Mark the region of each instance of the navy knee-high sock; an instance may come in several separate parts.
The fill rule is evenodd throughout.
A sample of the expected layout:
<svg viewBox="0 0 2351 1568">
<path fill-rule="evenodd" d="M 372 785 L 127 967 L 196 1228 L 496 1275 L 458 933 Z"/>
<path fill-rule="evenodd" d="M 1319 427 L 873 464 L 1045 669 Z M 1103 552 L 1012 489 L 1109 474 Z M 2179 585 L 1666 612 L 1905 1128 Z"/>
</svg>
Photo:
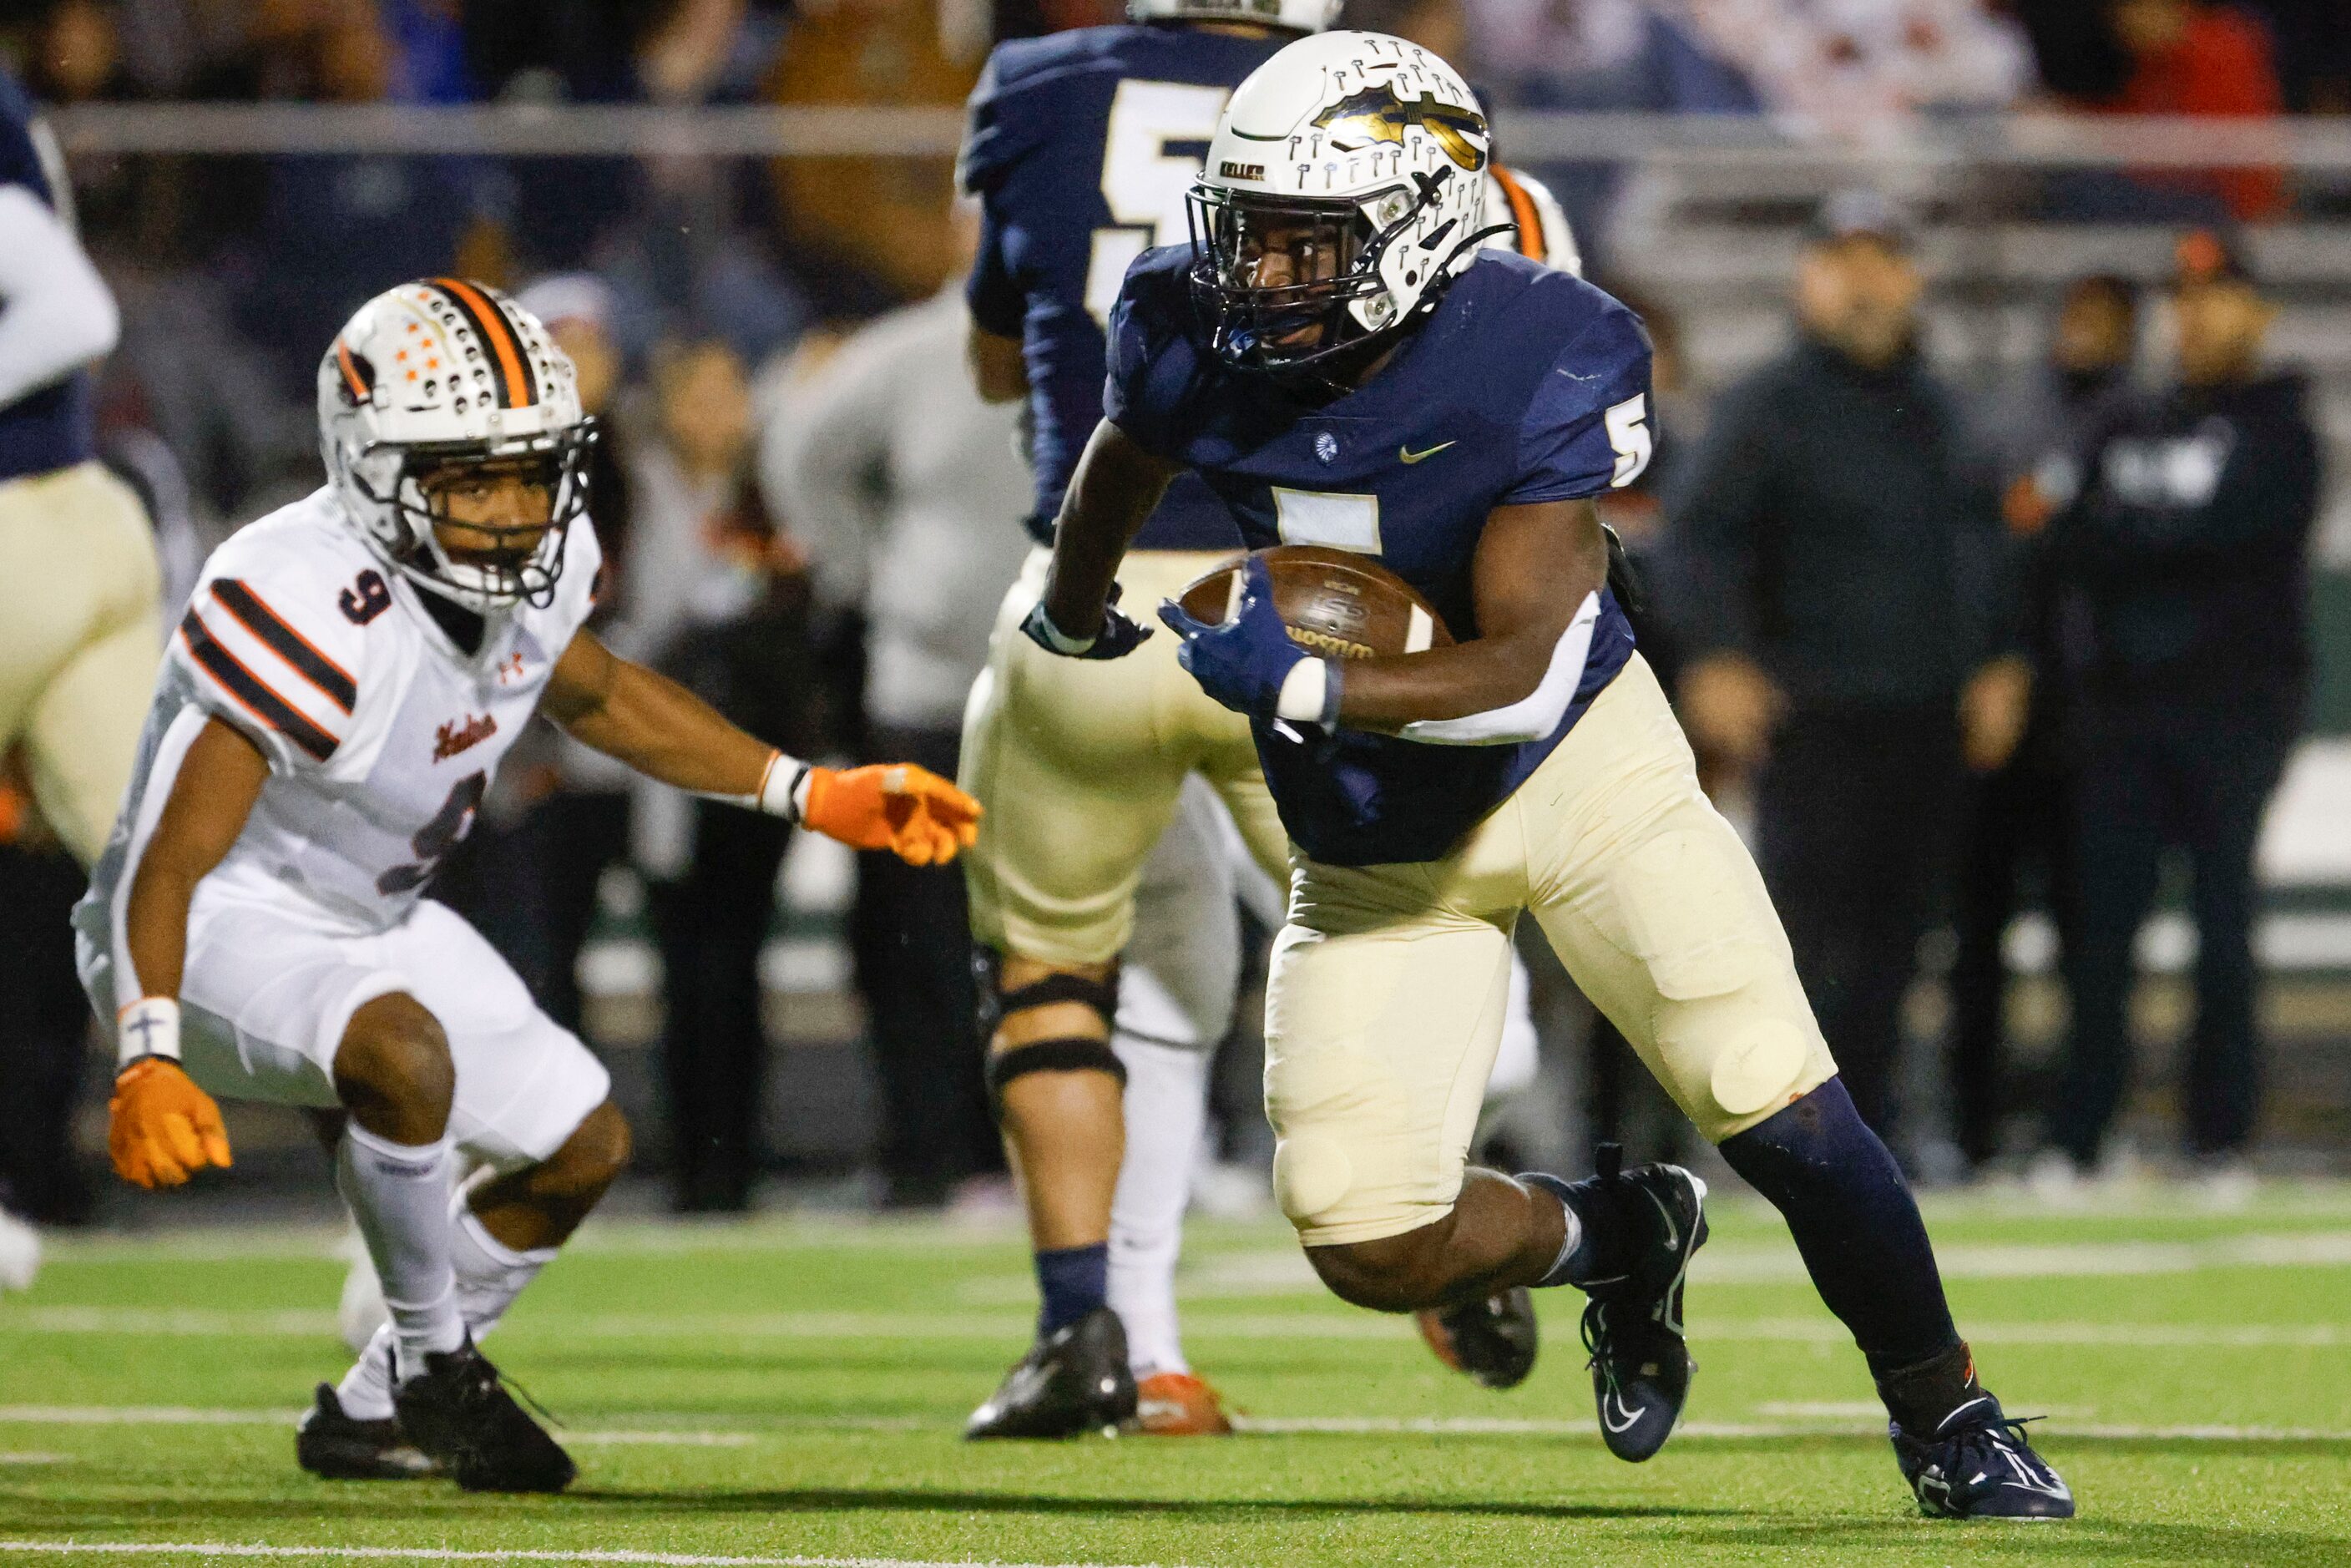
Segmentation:
<svg viewBox="0 0 2351 1568">
<path fill-rule="evenodd" d="M 1933 1392 L 1923 1391 L 1927 1406 L 1940 1406 L 1973 1382 L 1919 1211 L 1889 1151 L 1859 1115 L 1842 1082 L 1833 1078 L 1791 1106 L 1719 1146 L 1732 1167 L 1782 1212 L 1824 1303 L 1852 1332 L 1891 1406 L 1898 1389 L 1933 1366 Z"/>
</svg>

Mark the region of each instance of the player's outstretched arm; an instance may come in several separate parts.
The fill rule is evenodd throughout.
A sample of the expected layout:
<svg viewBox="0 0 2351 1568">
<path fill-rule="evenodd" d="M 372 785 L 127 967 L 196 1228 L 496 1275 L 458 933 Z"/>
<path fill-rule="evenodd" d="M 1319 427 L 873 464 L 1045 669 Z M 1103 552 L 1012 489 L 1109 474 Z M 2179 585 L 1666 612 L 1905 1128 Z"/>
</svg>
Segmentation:
<svg viewBox="0 0 2351 1568">
<path fill-rule="evenodd" d="M 121 915 L 117 968 L 119 1068 L 110 1108 L 110 1151 L 118 1176 L 141 1187 L 176 1186 L 205 1166 L 229 1166 L 230 1150 L 216 1105 L 180 1067 L 178 998 L 185 964 L 189 912 L 197 887 L 235 845 L 269 775 L 267 760 L 251 740 L 215 716 L 207 720 L 183 754 L 155 825 L 140 849 Z"/>
<path fill-rule="evenodd" d="M 1178 466 L 1150 453 L 1107 419 L 1097 424 L 1066 491 L 1056 528 L 1052 566 L 1042 601 L 1022 629 L 1052 651 L 1078 656 L 1118 656 L 1149 633 L 1113 611 L 1116 571 L 1132 540 L 1154 511 Z"/>
<path fill-rule="evenodd" d="M 804 764 L 746 733 L 678 684 L 612 653 L 593 635 L 583 631 L 576 635 L 553 671 L 542 706 L 547 717 L 580 741 L 674 787 L 796 821 L 858 849 L 890 850 L 914 864 L 946 863 L 975 841 L 980 807 L 952 783 L 914 764 L 886 764 L 841 770 Z"/>
<path fill-rule="evenodd" d="M 1346 663 L 1337 714 L 1343 727 L 1405 735 L 1435 743 L 1489 744 L 1541 738 L 1556 728 L 1580 680 L 1583 662 L 1577 624 L 1606 581 L 1607 551 L 1596 509 L 1589 499 L 1500 507 L 1489 513 L 1473 564 L 1473 590 L 1479 636 L 1450 646 Z"/>
</svg>

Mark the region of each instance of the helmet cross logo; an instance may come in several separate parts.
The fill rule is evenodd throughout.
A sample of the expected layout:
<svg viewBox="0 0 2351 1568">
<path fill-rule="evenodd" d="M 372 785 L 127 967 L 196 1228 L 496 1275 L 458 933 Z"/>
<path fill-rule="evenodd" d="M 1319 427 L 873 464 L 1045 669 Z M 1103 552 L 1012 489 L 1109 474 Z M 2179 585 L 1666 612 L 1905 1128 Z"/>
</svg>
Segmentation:
<svg viewBox="0 0 2351 1568">
<path fill-rule="evenodd" d="M 1311 124 L 1330 132 L 1335 146 L 1345 134 L 1359 137 L 1372 143 L 1403 143 L 1405 129 L 1416 124 L 1426 130 L 1453 162 L 1470 172 L 1483 169 L 1488 155 L 1483 143 L 1488 135 L 1488 124 L 1479 113 L 1427 99 L 1400 99 L 1391 86 L 1383 84 L 1362 89 L 1317 113 Z"/>
</svg>

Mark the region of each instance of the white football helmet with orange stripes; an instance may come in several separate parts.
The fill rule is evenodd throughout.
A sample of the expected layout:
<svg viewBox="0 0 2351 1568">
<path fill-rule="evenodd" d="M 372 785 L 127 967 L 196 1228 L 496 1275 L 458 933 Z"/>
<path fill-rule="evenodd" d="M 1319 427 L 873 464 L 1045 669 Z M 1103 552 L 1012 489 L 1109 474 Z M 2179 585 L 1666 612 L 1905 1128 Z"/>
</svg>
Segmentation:
<svg viewBox="0 0 2351 1568">
<path fill-rule="evenodd" d="M 1580 249 L 1560 202 L 1545 184 L 1531 175 L 1494 162 L 1485 174 L 1484 210 L 1491 217 L 1509 220 L 1509 226 L 1493 229 L 1483 248 L 1508 250 L 1577 277 L 1584 276 Z"/>
<path fill-rule="evenodd" d="M 332 486 L 355 525 L 388 566 L 424 589 L 481 613 L 549 600 L 563 560 L 565 532 L 587 505 L 587 461 L 597 433 L 577 396 L 574 367 L 534 316 L 496 289 L 454 277 L 405 283 L 370 300 L 351 318 L 323 358 L 317 381 L 321 450 Z M 512 548 L 453 555 L 435 535 L 437 493 L 452 472 L 486 468 L 518 475 L 548 497 L 547 525 L 474 530 L 510 537 Z"/>
</svg>

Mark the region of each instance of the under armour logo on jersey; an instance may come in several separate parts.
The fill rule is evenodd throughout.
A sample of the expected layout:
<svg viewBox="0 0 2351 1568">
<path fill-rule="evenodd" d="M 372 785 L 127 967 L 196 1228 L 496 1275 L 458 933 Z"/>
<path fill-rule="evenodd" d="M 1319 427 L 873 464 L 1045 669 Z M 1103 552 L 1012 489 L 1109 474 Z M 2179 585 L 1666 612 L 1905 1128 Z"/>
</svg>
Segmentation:
<svg viewBox="0 0 2351 1568">
<path fill-rule="evenodd" d="M 496 669 L 496 679 L 500 685 L 508 685 L 522 679 L 525 673 L 525 659 L 518 650 L 511 653 L 497 663 Z"/>
<path fill-rule="evenodd" d="M 485 714 L 477 716 L 445 722 L 437 727 L 433 759 L 435 763 L 447 759 L 484 741 L 498 731 L 494 716 Z"/>
</svg>

